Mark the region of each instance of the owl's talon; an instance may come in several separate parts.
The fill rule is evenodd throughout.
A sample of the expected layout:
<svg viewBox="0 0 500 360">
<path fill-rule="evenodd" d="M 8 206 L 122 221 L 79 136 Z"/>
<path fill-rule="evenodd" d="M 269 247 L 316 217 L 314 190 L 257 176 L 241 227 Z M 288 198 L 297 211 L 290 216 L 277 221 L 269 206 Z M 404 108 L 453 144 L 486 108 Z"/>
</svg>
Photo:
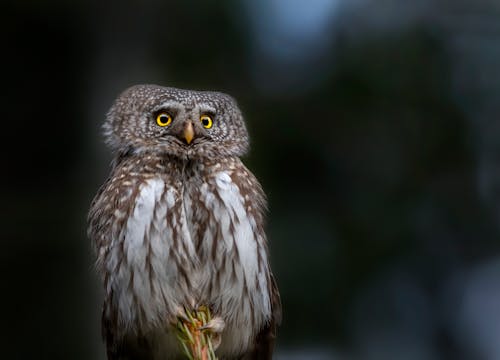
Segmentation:
<svg viewBox="0 0 500 360">
<path fill-rule="evenodd" d="M 220 334 L 223 330 L 225 326 L 225 323 L 223 319 L 219 317 L 216 317 L 207 322 L 204 326 L 200 327 L 200 330 L 207 330 L 215 334 Z"/>
<path fill-rule="evenodd" d="M 178 322 L 180 320 L 184 322 L 189 322 L 190 320 L 190 318 L 188 317 L 186 308 L 178 306 L 175 312 L 174 311 L 175 314 L 172 318 L 170 322 L 174 324 Z"/>
</svg>

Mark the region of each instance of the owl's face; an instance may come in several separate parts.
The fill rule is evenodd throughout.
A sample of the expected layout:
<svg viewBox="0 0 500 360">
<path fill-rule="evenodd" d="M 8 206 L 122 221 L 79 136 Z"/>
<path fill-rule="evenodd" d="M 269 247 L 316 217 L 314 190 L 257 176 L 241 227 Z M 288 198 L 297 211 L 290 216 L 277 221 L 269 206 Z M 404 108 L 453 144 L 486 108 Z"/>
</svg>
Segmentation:
<svg viewBox="0 0 500 360">
<path fill-rule="evenodd" d="M 173 155 L 184 159 L 195 158 L 216 158 L 242 155 L 248 150 L 248 134 L 240 111 L 234 99 L 224 93 L 185 90 L 149 85 L 137 85 L 126 90 L 117 98 L 108 115 L 104 126 L 107 143 L 117 152 L 154 153 Z"/>
</svg>

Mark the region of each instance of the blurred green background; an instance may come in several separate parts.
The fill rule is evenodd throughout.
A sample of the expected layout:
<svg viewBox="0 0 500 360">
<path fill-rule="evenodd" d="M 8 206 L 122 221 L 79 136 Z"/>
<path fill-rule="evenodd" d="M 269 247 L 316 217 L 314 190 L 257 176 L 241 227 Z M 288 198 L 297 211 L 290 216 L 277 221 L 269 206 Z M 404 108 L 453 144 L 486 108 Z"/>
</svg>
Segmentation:
<svg viewBox="0 0 500 360">
<path fill-rule="evenodd" d="M 6 0 L 1 4 L 2 74 L 3 165 L 2 248 L 0 253 L 3 359 L 105 359 L 100 337 L 100 283 L 93 270 L 93 256 L 86 234 L 86 214 L 90 201 L 109 171 L 110 154 L 102 142 L 100 126 L 114 98 L 128 85 L 143 83 L 227 92 L 237 99 L 245 115 L 252 140 L 252 151 L 245 161 L 261 181 L 270 199 L 268 226 L 273 266 L 281 291 L 285 318 L 278 339 L 277 359 L 486 359 L 500 359 L 500 121 L 500 2 L 492 0 L 463 1 L 329 0 L 119 1 Z"/>
</svg>

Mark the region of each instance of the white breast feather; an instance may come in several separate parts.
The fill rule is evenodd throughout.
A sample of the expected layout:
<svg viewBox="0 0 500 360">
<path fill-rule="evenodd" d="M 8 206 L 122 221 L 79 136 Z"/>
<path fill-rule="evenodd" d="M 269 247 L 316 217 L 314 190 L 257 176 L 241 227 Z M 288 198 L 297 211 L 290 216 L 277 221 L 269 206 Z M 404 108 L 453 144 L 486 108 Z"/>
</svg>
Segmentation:
<svg viewBox="0 0 500 360">
<path fill-rule="evenodd" d="M 141 187 L 133 212 L 122 231 L 123 246 L 125 253 L 126 261 L 122 263 L 117 272 L 112 271 L 112 265 L 118 263 L 117 259 L 120 255 L 119 246 L 113 246 L 108 270 L 112 276 L 110 285 L 118 296 L 118 306 L 120 317 L 127 326 L 136 322 L 141 308 L 146 321 L 155 324 L 159 322 L 159 317 L 163 315 L 175 304 L 172 288 L 174 283 L 166 271 L 169 247 L 169 242 L 165 240 L 168 231 L 165 221 L 167 212 L 172 204 L 169 200 L 172 196 L 170 188 L 166 195 L 167 202 L 160 202 L 161 198 L 165 189 L 165 183 L 160 179 L 148 179 Z M 149 245 L 144 241 L 148 237 L 151 250 L 149 261 L 151 265 L 152 273 L 146 268 L 146 259 L 150 250 Z M 133 275 L 132 287 L 134 292 L 127 290 Z M 150 276 L 155 280 L 150 282 Z"/>
<path fill-rule="evenodd" d="M 223 203 L 215 200 L 212 204 L 215 217 L 222 224 L 222 236 L 228 250 L 232 249 L 234 243 L 237 247 L 241 266 L 236 271 L 240 280 L 236 286 L 230 281 L 230 274 L 225 280 L 226 286 L 221 294 L 219 305 L 222 311 L 231 314 L 227 326 L 220 349 L 224 353 L 234 354 L 243 349 L 248 348 L 256 331 L 271 317 L 271 312 L 267 282 L 267 260 L 265 251 L 261 251 L 263 271 L 259 273 L 257 249 L 261 245 L 257 240 L 257 230 L 254 219 L 245 211 L 244 200 L 237 186 L 226 172 L 219 172 L 215 178 L 218 194 Z M 243 298 L 243 278 L 245 278 L 250 298 Z M 234 239 L 229 227 L 231 221 L 234 227 Z M 208 205 L 213 199 L 209 195 L 206 200 Z M 258 280 L 261 291 L 257 291 L 257 282 Z M 253 322 L 255 328 L 250 327 Z"/>
<path fill-rule="evenodd" d="M 128 264 L 123 264 L 115 271 L 118 261 L 118 246 L 111 246 L 111 256 L 107 264 L 107 269 L 110 274 L 115 274 L 110 285 L 118 296 L 119 313 L 125 322 L 132 323 L 136 321 L 139 312 L 137 306 L 141 306 L 147 320 L 154 324 L 161 325 L 166 314 L 174 312 L 185 294 L 180 294 L 177 278 L 177 270 L 168 255 L 173 232 L 166 222 L 167 215 L 174 205 L 178 195 L 173 188 L 165 188 L 164 180 L 157 178 L 148 180 L 141 186 L 132 215 L 128 220 L 122 234 Z M 223 341 L 219 350 L 223 354 L 235 354 L 248 347 L 256 332 L 271 316 L 271 312 L 267 281 L 268 269 L 266 252 L 261 248 L 262 264 L 262 272 L 258 267 L 258 250 L 263 244 L 263 240 L 257 233 L 255 219 L 245 211 L 244 200 L 238 188 L 227 172 L 219 172 L 215 178 L 216 189 L 219 199 L 210 192 L 206 184 L 200 188 L 201 198 L 206 208 L 213 212 L 214 218 L 220 227 L 224 246 L 227 250 L 226 256 L 220 261 L 232 261 L 233 246 L 237 247 L 241 266 L 235 269 L 239 280 L 236 284 L 231 280 L 231 274 L 221 280 L 222 286 L 220 294 L 216 294 L 212 297 L 199 300 L 214 303 L 226 322 L 226 329 L 222 337 Z M 179 216 L 172 216 L 173 225 L 182 235 L 189 253 L 183 255 L 187 257 L 197 257 L 188 225 L 187 217 L 197 222 L 207 219 L 193 219 L 192 199 L 187 196 Z M 193 283 L 201 288 L 216 277 L 211 268 L 206 268 L 200 263 L 200 268 L 195 271 Z M 215 224 L 209 224 L 209 230 L 204 237 L 205 246 L 211 249 L 214 233 Z M 151 275 L 145 268 L 146 259 L 149 249 L 145 244 L 145 237 L 149 238 L 151 250 L 149 261 L 153 270 Z M 129 283 L 133 271 L 134 296 L 125 290 Z M 250 298 L 243 298 L 243 278 L 245 278 Z M 230 222 L 234 228 L 234 239 L 230 229 Z"/>
</svg>

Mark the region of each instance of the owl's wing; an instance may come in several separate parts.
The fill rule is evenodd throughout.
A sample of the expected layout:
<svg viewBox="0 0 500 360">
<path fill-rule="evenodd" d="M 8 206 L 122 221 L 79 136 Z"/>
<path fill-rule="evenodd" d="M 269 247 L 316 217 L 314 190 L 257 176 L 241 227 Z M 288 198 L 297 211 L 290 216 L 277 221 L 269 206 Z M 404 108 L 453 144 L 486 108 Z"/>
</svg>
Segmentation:
<svg viewBox="0 0 500 360">
<path fill-rule="evenodd" d="M 280 294 L 277 285 L 274 275 L 272 273 L 270 274 L 271 280 L 270 290 L 271 298 L 271 302 L 272 316 L 275 323 L 276 328 L 277 327 L 281 325 L 282 317 L 282 307 Z"/>
<path fill-rule="evenodd" d="M 102 333 L 106 346 L 107 360 L 140 360 L 153 359 L 154 355 L 153 348 L 149 340 L 144 336 L 133 333 L 126 335 L 118 335 L 116 330 L 118 325 L 115 319 L 106 317 L 105 313 L 103 310 L 102 323 Z"/>
<path fill-rule="evenodd" d="M 251 352 L 245 355 L 243 359 L 246 360 L 271 360 L 272 358 L 277 331 L 278 326 L 281 324 L 282 316 L 281 301 L 278 289 L 274 276 L 271 273 L 270 278 L 270 286 L 271 304 L 272 316 L 269 322 L 258 334 L 255 341 L 255 344 Z"/>
<path fill-rule="evenodd" d="M 125 338 L 121 339 L 117 342 L 107 339 L 106 343 L 107 351 L 107 360 L 138 360 L 153 359 L 153 352 L 151 347 L 147 339 L 140 337 L 134 338 Z"/>
</svg>

